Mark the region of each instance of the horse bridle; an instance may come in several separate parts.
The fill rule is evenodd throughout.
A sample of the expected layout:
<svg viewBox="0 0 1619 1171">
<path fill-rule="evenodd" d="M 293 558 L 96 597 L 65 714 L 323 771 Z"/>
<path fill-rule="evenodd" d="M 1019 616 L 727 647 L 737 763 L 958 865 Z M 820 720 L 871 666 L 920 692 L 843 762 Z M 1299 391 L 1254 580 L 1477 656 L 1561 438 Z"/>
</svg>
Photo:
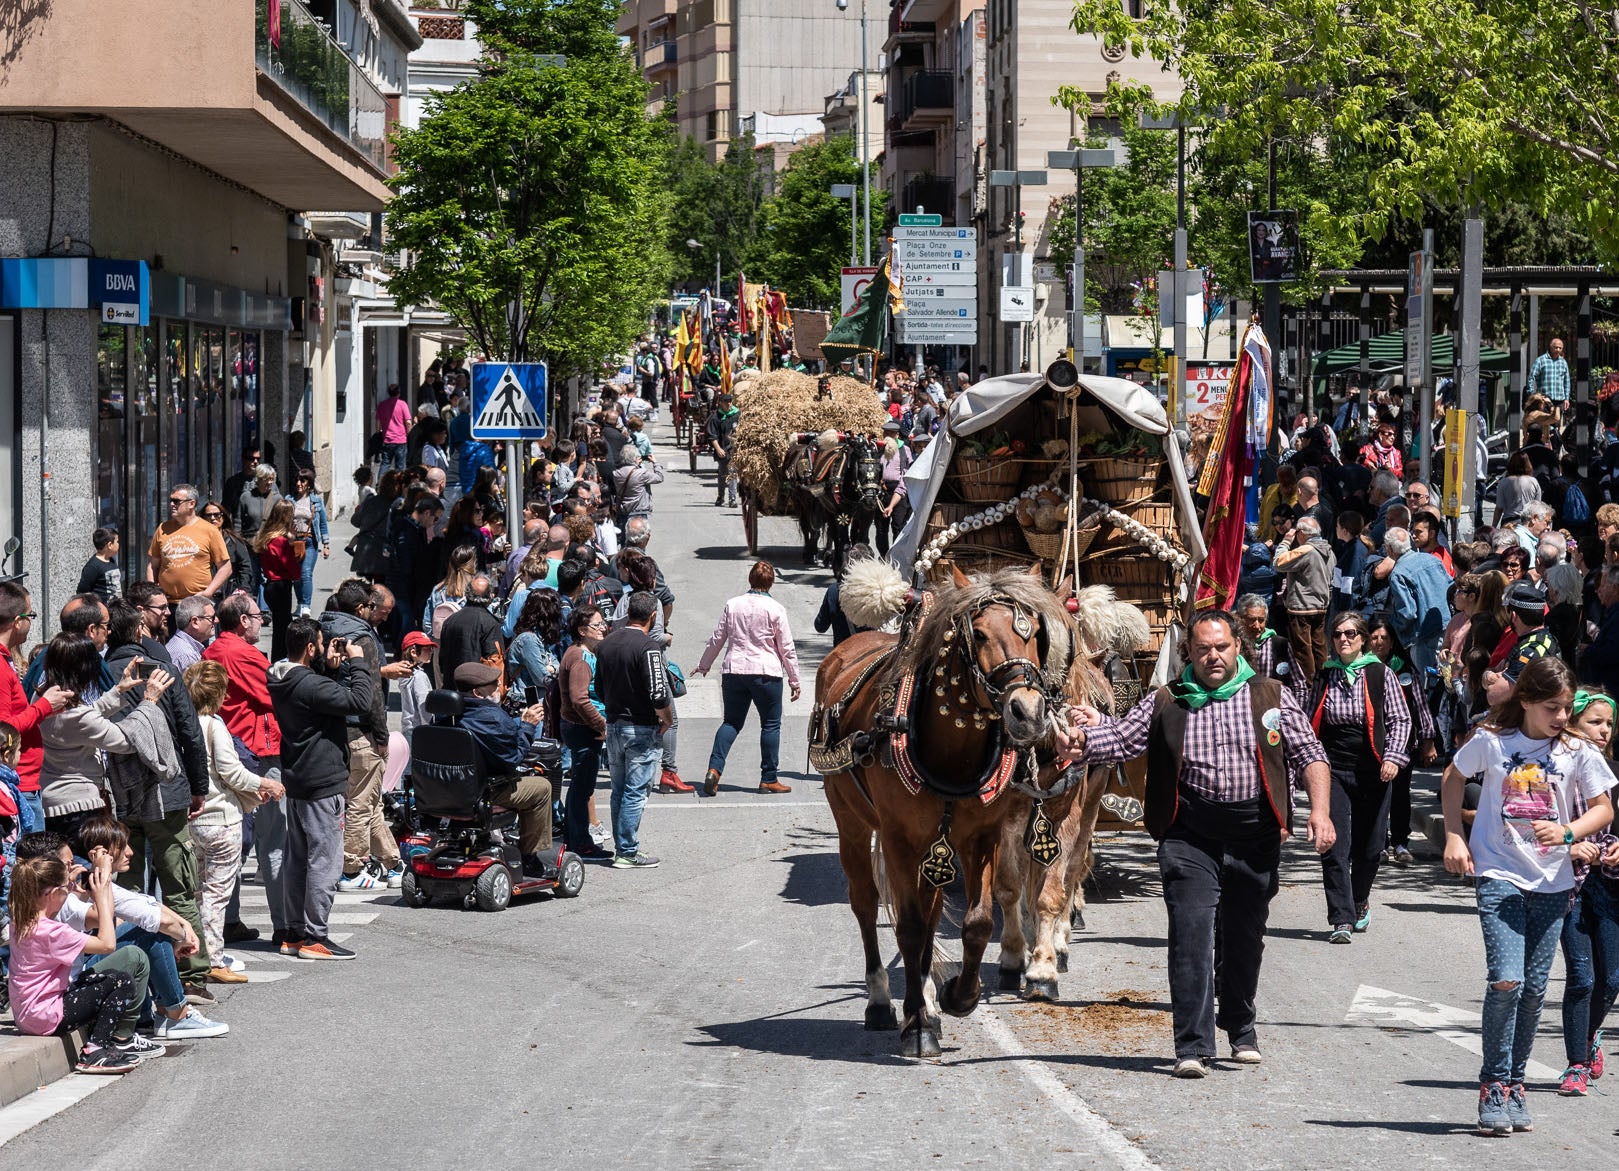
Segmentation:
<svg viewBox="0 0 1619 1171">
<path fill-rule="evenodd" d="M 1031 615 L 1014 599 L 1005 595 L 995 595 L 957 618 L 957 642 L 971 678 L 987 698 L 993 718 L 998 718 L 1003 697 L 1012 689 L 1026 688 L 1040 692 L 1049 703 L 1062 701 L 1062 684 L 1049 681 L 1040 665 L 1025 657 L 1007 658 L 986 673 L 979 666 L 972 623 L 984 611 L 1002 604 L 1013 611 L 1013 631 L 1026 640 L 1034 634 L 1037 624 L 1044 625 L 1038 615 Z"/>
</svg>

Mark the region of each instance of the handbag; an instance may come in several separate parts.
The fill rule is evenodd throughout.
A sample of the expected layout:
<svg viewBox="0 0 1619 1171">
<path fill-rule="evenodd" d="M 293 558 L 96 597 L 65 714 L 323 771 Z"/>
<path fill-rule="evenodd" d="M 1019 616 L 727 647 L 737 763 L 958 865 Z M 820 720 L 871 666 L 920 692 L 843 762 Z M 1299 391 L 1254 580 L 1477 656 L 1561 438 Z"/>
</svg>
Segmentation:
<svg viewBox="0 0 1619 1171">
<path fill-rule="evenodd" d="M 288 541 L 291 547 L 293 557 L 300 563 L 304 560 L 307 552 L 307 541 L 302 538 L 293 538 Z"/>
<path fill-rule="evenodd" d="M 687 693 L 687 684 L 685 675 L 679 666 L 672 660 L 666 659 L 666 672 L 668 679 L 668 685 L 671 696 L 676 699 L 684 697 Z"/>
</svg>

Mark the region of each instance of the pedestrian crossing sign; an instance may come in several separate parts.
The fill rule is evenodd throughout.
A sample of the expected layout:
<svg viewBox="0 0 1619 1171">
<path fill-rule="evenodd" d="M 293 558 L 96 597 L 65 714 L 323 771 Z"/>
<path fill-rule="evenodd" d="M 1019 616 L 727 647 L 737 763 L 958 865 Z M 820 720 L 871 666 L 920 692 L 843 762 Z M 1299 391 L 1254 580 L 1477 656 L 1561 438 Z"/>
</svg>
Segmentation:
<svg viewBox="0 0 1619 1171">
<path fill-rule="evenodd" d="M 547 401 L 548 371 L 545 363 L 479 362 L 471 366 L 472 421 L 470 434 L 477 439 L 540 439 L 547 435 Z"/>
</svg>

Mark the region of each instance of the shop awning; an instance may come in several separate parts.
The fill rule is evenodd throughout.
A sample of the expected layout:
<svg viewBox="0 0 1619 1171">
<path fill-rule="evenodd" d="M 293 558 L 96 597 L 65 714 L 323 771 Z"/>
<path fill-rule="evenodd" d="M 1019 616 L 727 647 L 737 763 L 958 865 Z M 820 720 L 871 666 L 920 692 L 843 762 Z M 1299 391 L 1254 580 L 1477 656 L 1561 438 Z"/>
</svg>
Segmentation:
<svg viewBox="0 0 1619 1171">
<path fill-rule="evenodd" d="M 1378 374 L 1403 371 L 1405 358 L 1404 333 L 1399 329 L 1371 337 L 1368 346 L 1368 359 L 1372 372 Z M 1311 366 L 1314 376 L 1319 377 L 1356 370 L 1360 367 L 1360 342 L 1356 341 L 1315 355 Z M 1436 374 L 1448 371 L 1453 364 L 1455 334 L 1434 334 L 1431 344 L 1433 368 Z M 1505 371 L 1510 357 L 1506 352 L 1481 345 L 1480 364 L 1482 370 Z"/>
</svg>

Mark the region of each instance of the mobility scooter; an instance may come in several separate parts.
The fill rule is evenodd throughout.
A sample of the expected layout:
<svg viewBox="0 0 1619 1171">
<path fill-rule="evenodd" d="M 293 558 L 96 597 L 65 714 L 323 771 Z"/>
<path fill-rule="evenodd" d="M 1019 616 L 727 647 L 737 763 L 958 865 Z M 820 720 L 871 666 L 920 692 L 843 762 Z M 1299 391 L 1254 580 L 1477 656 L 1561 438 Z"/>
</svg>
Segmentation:
<svg viewBox="0 0 1619 1171">
<path fill-rule="evenodd" d="M 491 803 L 487 790 L 503 778 L 488 776 L 483 755 L 471 733 L 458 725 L 464 710 L 464 697 L 457 691 L 435 690 L 424 701 L 427 714 L 447 722 L 416 727 L 412 737 L 409 809 L 413 811 L 413 831 L 400 840 L 401 852 L 407 859 L 401 892 L 406 905 L 419 909 L 438 897 L 456 897 L 468 910 L 503 911 L 514 896 L 543 892 L 567 899 L 579 895 L 586 872 L 581 858 L 557 846 L 554 872 L 545 877 L 525 874 L 516 813 Z M 544 757 L 553 742 L 539 741 L 534 754 Z"/>
</svg>

